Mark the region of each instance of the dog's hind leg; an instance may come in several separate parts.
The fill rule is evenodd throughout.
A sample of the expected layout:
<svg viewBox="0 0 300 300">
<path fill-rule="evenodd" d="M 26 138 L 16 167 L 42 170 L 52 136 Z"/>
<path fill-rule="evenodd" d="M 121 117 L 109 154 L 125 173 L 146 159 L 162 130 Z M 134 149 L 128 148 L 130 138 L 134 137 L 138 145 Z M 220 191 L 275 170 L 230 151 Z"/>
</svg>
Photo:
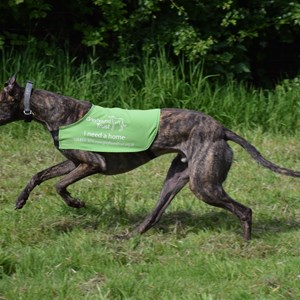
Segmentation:
<svg viewBox="0 0 300 300">
<path fill-rule="evenodd" d="M 198 181 L 199 188 L 192 187 L 192 190 L 196 196 L 200 199 L 200 198 L 205 202 L 210 205 L 222 208 L 227 210 L 237 216 L 240 221 L 242 225 L 243 231 L 243 236 L 245 240 L 250 240 L 251 238 L 252 213 L 251 209 L 235 201 L 226 194 L 221 185 Z"/>
<path fill-rule="evenodd" d="M 154 209 L 144 220 L 129 236 L 140 233 L 141 234 L 145 232 L 156 224 L 160 219 L 162 215 L 175 196 L 185 185 L 189 181 L 188 170 L 188 163 L 182 161 L 181 155 L 178 155 L 173 161 L 169 169 L 158 201 Z"/>
<path fill-rule="evenodd" d="M 243 236 L 245 240 L 251 240 L 252 213 L 251 209 L 235 201 L 227 195 L 222 186 L 222 184 L 226 177 L 231 165 L 232 156 L 232 152 L 231 150 L 225 141 L 221 141 L 209 147 L 201 153 L 201 159 L 193 160 L 191 164 L 192 166 L 190 172 L 190 189 L 198 198 L 210 205 L 225 209 L 236 215 L 242 224 L 243 230 Z"/>
<path fill-rule="evenodd" d="M 76 208 L 80 208 L 85 206 L 84 202 L 81 201 L 73 198 L 67 190 L 67 187 L 72 184 L 88 176 L 95 174 L 99 172 L 99 167 L 88 165 L 90 164 L 81 163 L 74 169 L 60 180 L 56 185 L 56 189 L 59 194 L 63 199 L 68 206 Z"/>
<path fill-rule="evenodd" d="M 70 172 L 76 168 L 76 166 L 72 161 L 68 160 L 63 162 L 39 172 L 33 176 L 22 192 L 18 198 L 16 202 L 16 209 L 20 209 L 25 205 L 30 193 L 36 186 L 49 179 L 64 175 Z"/>
</svg>

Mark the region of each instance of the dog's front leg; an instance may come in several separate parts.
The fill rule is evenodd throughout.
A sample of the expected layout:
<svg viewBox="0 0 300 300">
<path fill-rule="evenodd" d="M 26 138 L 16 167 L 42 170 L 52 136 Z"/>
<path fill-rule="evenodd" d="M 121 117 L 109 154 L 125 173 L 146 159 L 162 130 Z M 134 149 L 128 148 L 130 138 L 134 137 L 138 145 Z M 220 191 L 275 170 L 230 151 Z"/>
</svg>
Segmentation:
<svg viewBox="0 0 300 300">
<path fill-rule="evenodd" d="M 129 236 L 140 233 L 141 234 L 145 232 L 155 225 L 160 219 L 162 215 L 168 206 L 176 195 L 186 184 L 189 180 L 188 165 L 185 161 L 182 161 L 181 155 L 178 155 L 173 161 L 170 167 L 162 190 L 158 201 L 154 209 L 144 220 Z"/>
<path fill-rule="evenodd" d="M 74 183 L 88 176 L 101 172 L 101 167 L 93 166 L 90 165 L 85 163 L 81 163 L 73 170 L 60 180 L 56 185 L 56 189 L 59 194 L 63 199 L 68 206 L 76 208 L 80 208 L 85 206 L 84 202 L 81 201 L 77 199 L 74 199 L 67 190 L 67 187 L 73 183 Z"/>
<path fill-rule="evenodd" d="M 68 160 L 63 162 L 39 172 L 33 176 L 22 192 L 18 198 L 16 202 L 16 209 L 20 209 L 25 205 L 30 193 L 36 186 L 49 179 L 64 175 L 70 172 L 74 169 L 76 168 L 76 166 L 72 161 Z"/>
</svg>

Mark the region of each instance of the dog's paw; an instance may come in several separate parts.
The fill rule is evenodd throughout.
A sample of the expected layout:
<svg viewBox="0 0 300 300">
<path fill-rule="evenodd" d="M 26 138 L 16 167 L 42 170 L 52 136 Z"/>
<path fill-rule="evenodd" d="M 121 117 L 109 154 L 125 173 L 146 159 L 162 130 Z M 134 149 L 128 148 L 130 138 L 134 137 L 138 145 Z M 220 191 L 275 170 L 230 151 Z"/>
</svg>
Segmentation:
<svg viewBox="0 0 300 300">
<path fill-rule="evenodd" d="M 15 207 L 16 211 L 18 209 L 22 209 L 25 203 L 19 203 L 17 202 Z"/>
<path fill-rule="evenodd" d="M 27 198 L 24 198 L 20 196 L 17 200 L 16 202 L 15 209 L 22 209 L 25 204 L 26 204 Z"/>
<path fill-rule="evenodd" d="M 80 200 L 70 200 L 72 201 L 68 201 L 66 202 L 68 206 L 75 208 L 84 208 L 86 206 L 84 202 Z"/>
</svg>

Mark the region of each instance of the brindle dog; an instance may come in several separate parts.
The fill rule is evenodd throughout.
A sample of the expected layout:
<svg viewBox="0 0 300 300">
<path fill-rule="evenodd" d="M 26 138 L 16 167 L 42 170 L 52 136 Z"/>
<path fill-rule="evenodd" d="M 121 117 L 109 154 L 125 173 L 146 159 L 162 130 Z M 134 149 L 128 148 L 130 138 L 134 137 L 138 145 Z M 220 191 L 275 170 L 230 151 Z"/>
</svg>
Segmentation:
<svg viewBox="0 0 300 300">
<path fill-rule="evenodd" d="M 277 173 L 300 178 L 300 172 L 282 168 L 265 159 L 256 148 L 243 138 L 223 126 L 211 117 L 199 112 L 188 110 L 166 108 L 161 110 L 160 123 L 158 133 L 151 147 L 146 151 L 134 153 L 99 153 L 76 150 L 60 150 L 67 160 L 35 174 L 17 199 L 16 208 L 21 209 L 25 204 L 34 187 L 49 179 L 59 176 L 65 175 L 56 185 L 56 189 L 67 205 L 77 208 L 83 207 L 84 203 L 73 198 L 67 190 L 68 186 L 83 178 L 96 173 L 107 175 L 120 174 L 131 170 L 148 162 L 154 158 L 167 153 L 178 153 L 170 167 L 157 203 L 154 209 L 144 220 L 129 236 L 138 233 L 143 233 L 156 224 L 176 194 L 188 183 L 191 190 L 197 198 L 202 199 L 208 204 L 225 209 L 236 215 L 242 224 L 244 240 L 251 239 L 252 215 L 251 209 L 235 201 L 224 191 L 222 185 L 232 164 L 233 152 L 226 141 L 232 141 L 240 145 L 261 165 Z M 45 90 L 34 89 L 31 95 L 30 102 L 33 119 L 45 125 L 52 134 L 56 146 L 58 139 L 58 131 L 60 126 L 73 123 L 83 117 L 91 108 L 91 103 L 56 94 Z M 6 82 L 3 90 L 0 95 L 0 125 L 15 121 L 24 119 L 24 89 L 17 84 L 15 75 Z"/>
</svg>

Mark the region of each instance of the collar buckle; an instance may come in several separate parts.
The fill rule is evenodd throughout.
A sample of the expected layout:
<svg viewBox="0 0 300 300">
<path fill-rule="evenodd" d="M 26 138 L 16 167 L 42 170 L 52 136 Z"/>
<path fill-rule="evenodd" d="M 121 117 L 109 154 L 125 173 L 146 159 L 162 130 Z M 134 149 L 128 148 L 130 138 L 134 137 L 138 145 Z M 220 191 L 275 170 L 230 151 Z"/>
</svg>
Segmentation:
<svg viewBox="0 0 300 300">
<path fill-rule="evenodd" d="M 33 114 L 31 109 L 30 108 L 30 99 L 32 91 L 33 84 L 31 81 L 27 81 L 24 94 L 24 100 L 23 98 L 24 104 L 24 112 L 23 110 L 25 122 L 29 122 L 32 120 L 32 116 Z"/>
</svg>

